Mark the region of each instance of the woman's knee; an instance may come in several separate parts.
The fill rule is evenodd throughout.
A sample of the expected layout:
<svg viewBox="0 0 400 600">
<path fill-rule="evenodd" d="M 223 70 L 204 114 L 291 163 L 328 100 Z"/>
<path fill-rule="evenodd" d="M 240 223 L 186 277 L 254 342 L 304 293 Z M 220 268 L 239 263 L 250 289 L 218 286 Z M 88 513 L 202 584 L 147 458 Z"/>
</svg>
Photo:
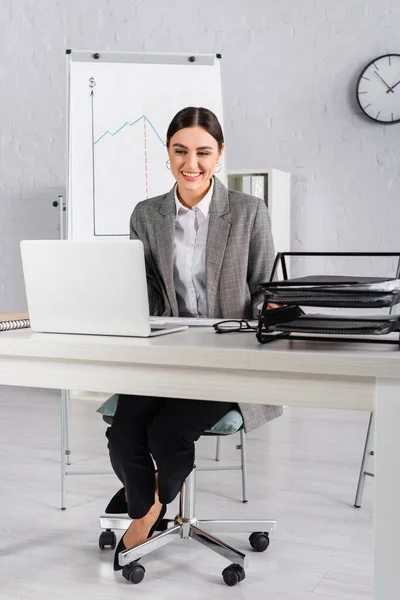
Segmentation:
<svg viewBox="0 0 400 600">
<path fill-rule="evenodd" d="M 184 453 L 191 452 L 195 444 L 178 425 L 176 426 L 165 427 L 161 421 L 156 419 L 148 429 L 148 441 L 149 449 L 155 460 L 159 462 L 166 461 L 170 462 Z"/>
</svg>

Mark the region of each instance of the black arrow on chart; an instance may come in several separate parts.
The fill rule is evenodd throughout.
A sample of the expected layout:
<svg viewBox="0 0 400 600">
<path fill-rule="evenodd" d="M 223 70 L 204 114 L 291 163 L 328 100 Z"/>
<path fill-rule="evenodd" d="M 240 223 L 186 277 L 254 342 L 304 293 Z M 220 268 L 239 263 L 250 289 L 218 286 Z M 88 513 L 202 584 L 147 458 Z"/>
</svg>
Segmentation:
<svg viewBox="0 0 400 600">
<path fill-rule="evenodd" d="M 92 191 L 93 199 L 92 197 L 93 207 L 93 234 L 96 235 L 95 228 L 96 219 L 95 214 L 96 210 L 95 201 L 95 151 L 94 144 L 95 140 L 94 133 L 94 87 L 97 85 L 93 77 L 90 77 L 89 80 L 90 95 L 91 107 L 91 126 L 92 148 Z"/>
</svg>

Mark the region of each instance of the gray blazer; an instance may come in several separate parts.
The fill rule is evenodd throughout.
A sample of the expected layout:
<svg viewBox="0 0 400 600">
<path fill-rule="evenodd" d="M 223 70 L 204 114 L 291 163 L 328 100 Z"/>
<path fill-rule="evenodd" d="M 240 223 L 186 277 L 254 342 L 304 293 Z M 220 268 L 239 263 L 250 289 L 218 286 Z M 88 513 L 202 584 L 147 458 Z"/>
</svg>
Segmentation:
<svg viewBox="0 0 400 600">
<path fill-rule="evenodd" d="M 214 190 L 210 206 L 210 214 L 206 250 L 206 297 L 209 317 L 220 319 L 252 318 L 261 299 L 256 285 L 269 279 L 274 257 L 274 252 L 269 215 L 264 201 L 252 196 L 228 189 L 215 177 Z M 174 286 L 173 272 L 175 224 L 176 210 L 173 189 L 166 194 L 140 202 L 133 211 L 130 222 L 130 239 L 140 239 L 144 245 L 150 309 L 151 315 L 170 316 L 179 316 L 178 307 Z M 283 409 L 279 406 L 251 404 L 238 404 L 244 420 L 244 427 L 247 432 L 281 415 Z"/>
</svg>

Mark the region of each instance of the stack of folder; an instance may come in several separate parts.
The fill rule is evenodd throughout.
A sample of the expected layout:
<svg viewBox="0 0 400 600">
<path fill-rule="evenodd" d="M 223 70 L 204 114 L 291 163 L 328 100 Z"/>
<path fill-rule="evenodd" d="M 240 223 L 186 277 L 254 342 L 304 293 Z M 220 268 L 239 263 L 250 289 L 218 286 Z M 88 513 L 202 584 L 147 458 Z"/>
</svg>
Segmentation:
<svg viewBox="0 0 400 600">
<path fill-rule="evenodd" d="M 327 307 L 341 309 L 377 309 L 386 308 L 391 309 L 400 302 L 400 278 L 323 276 L 318 275 L 270 282 L 259 285 L 264 295 L 264 303 L 260 319 L 257 337 L 262 344 L 276 338 L 276 333 L 288 334 L 295 333 L 309 334 L 370 335 L 381 335 L 400 331 L 400 315 L 364 314 L 359 311 L 352 315 L 344 314 L 305 313 L 302 307 Z M 271 310 L 267 308 L 269 303 L 280 304 L 280 308 Z"/>
</svg>

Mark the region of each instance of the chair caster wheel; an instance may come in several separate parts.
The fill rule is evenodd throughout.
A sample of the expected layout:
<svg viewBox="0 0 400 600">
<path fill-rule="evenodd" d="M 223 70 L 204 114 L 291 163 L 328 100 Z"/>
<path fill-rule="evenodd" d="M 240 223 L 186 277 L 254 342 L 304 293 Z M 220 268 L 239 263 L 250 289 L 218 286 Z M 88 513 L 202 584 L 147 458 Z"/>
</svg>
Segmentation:
<svg viewBox="0 0 400 600">
<path fill-rule="evenodd" d="M 249 540 L 250 544 L 253 549 L 258 552 L 264 552 L 268 547 L 270 543 L 269 534 L 268 532 L 254 532 L 250 535 Z"/>
<path fill-rule="evenodd" d="M 124 566 L 122 572 L 123 577 L 131 583 L 136 584 L 140 583 L 143 579 L 145 574 L 145 568 L 139 562 L 134 562 Z"/>
<path fill-rule="evenodd" d="M 240 582 L 245 578 L 245 571 L 240 565 L 236 564 L 231 564 L 223 570 L 222 574 L 224 582 L 229 586 L 234 586 Z"/>
<path fill-rule="evenodd" d="M 111 530 L 105 530 L 107 531 L 102 532 L 99 537 L 99 545 L 100 549 L 104 550 L 108 547 L 111 549 L 115 549 L 116 545 L 116 537 L 115 533 Z"/>
</svg>

